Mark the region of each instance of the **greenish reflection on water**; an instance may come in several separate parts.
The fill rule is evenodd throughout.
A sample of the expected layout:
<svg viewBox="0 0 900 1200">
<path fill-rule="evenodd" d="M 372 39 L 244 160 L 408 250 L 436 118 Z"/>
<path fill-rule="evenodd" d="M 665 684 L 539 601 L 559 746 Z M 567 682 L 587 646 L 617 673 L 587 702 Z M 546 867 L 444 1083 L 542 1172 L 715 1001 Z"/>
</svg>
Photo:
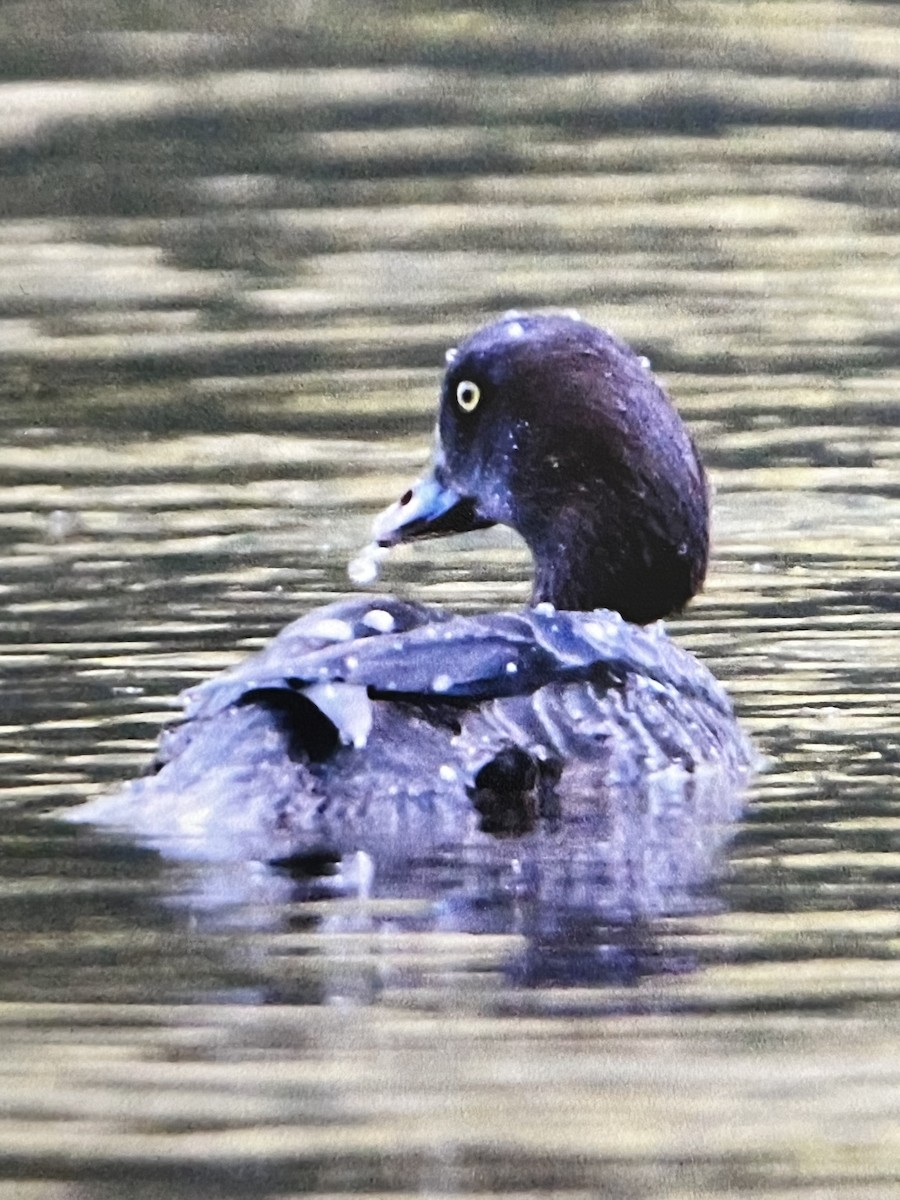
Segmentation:
<svg viewBox="0 0 900 1200">
<path fill-rule="evenodd" d="M 0 596 L 0 805 L 0 1075 L 0 1198 L 267 1196 L 436 1193 L 534 1195 L 884 1197 L 898 1188 L 898 894 L 897 549 L 900 533 L 897 10 L 887 3 L 764 3 L 264 5 L 11 5 L 0 14 Z M 673 631 L 728 683 L 746 724 L 770 758 L 715 882 L 690 909 L 637 921 L 568 923 L 482 864 L 436 861 L 367 901 L 255 869 L 165 862 L 148 851 L 45 821 L 46 810 L 84 798 L 140 769 L 177 691 L 347 588 L 345 564 L 365 538 L 369 518 L 424 461 L 442 352 L 466 330 L 504 307 L 574 306 L 633 341 L 665 377 L 702 446 L 716 487 L 716 556 L 707 590 Z M 468 610 L 521 603 L 527 563 L 511 534 L 497 533 L 395 554 L 384 586 Z M 488 897 L 477 934 L 453 906 L 461 885 Z M 604 968 L 580 977 L 585 947 Z"/>
</svg>

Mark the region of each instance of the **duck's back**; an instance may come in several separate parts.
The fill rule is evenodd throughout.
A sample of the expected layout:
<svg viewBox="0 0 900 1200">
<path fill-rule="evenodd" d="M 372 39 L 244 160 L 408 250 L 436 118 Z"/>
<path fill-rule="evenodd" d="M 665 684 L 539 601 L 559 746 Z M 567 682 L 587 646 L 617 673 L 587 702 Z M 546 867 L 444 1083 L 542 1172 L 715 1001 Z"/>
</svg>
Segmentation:
<svg viewBox="0 0 900 1200">
<path fill-rule="evenodd" d="M 565 821 L 650 772 L 716 770 L 740 774 L 753 758 L 722 687 L 693 656 L 675 646 L 658 627 L 638 628 L 610 612 L 561 612 L 544 605 L 521 612 L 462 617 L 388 597 L 361 597 L 319 610 L 289 626 L 260 653 L 185 694 L 186 720 L 164 735 L 153 774 L 79 810 L 79 819 L 118 824 L 150 837 L 210 852 L 270 860 L 320 846 L 341 850 L 372 845 L 430 846 L 507 832 L 523 833 L 541 822 Z"/>
</svg>

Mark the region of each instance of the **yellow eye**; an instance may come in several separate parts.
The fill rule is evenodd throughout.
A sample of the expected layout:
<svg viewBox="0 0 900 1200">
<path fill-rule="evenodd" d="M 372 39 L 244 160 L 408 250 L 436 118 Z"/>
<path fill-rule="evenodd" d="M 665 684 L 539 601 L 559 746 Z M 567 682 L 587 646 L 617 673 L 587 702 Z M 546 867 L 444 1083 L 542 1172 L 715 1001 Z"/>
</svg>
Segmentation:
<svg viewBox="0 0 900 1200">
<path fill-rule="evenodd" d="M 476 383 L 466 380 L 459 383 L 457 387 L 456 396 L 459 406 L 463 411 L 468 413 L 473 411 L 477 406 L 479 402 L 481 394 L 480 389 Z"/>
</svg>

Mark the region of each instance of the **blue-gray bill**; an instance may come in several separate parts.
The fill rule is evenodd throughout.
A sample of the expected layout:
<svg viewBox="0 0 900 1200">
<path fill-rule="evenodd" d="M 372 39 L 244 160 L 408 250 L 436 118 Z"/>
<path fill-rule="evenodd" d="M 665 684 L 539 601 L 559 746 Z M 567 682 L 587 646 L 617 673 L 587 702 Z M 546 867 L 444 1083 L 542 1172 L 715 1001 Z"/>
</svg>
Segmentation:
<svg viewBox="0 0 900 1200">
<path fill-rule="evenodd" d="M 379 547 L 389 547 L 402 542 L 431 537 L 437 537 L 489 527 L 495 522 L 480 515 L 474 498 L 460 495 L 457 491 L 441 482 L 436 469 L 432 468 L 412 485 L 399 500 L 379 514 L 373 525 L 372 538 Z"/>
</svg>

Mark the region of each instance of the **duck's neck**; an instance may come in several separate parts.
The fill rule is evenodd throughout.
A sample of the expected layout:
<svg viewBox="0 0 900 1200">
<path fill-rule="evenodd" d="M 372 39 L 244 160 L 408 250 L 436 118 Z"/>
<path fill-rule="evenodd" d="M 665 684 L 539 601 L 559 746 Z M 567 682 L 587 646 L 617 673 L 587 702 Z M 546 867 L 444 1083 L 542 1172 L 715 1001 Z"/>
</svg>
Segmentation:
<svg viewBox="0 0 900 1200">
<path fill-rule="evenodd" d="M 615 588 L 609 586 L 603 572 L 593 571 L 582 562 L 573 566 L 561 558 L 536 558 L 535 571 L 531 604 L 548 603 L 559 609 L 574 611 L 590 611 L 600 608 L 622 611 L 622 602 Z M 637 620 L 630 613 L 630 607 L 626 602 L 625 607 L 629 610 L 621 614 L 630 620 Z"/>
<path fill-rule="evenodd" d="M 535 567 L 532 603 L 549 602 L 559 609 L 583 611 L 605 608 L 619 612 L 626 620 L 639 624 L 647 624 L 681 609 L 695 593 L 702 582 L 706 563 L 705 542 L 688 538 L 675 546 L 670 539 L 648 532 L 642 535 L 632 529 L 630 537 L 585 539 L 583 527 L 576 523 L 576 530 L 568 537 L 564 522 L 549 543 L 533 548 Z"/>
</svg>

